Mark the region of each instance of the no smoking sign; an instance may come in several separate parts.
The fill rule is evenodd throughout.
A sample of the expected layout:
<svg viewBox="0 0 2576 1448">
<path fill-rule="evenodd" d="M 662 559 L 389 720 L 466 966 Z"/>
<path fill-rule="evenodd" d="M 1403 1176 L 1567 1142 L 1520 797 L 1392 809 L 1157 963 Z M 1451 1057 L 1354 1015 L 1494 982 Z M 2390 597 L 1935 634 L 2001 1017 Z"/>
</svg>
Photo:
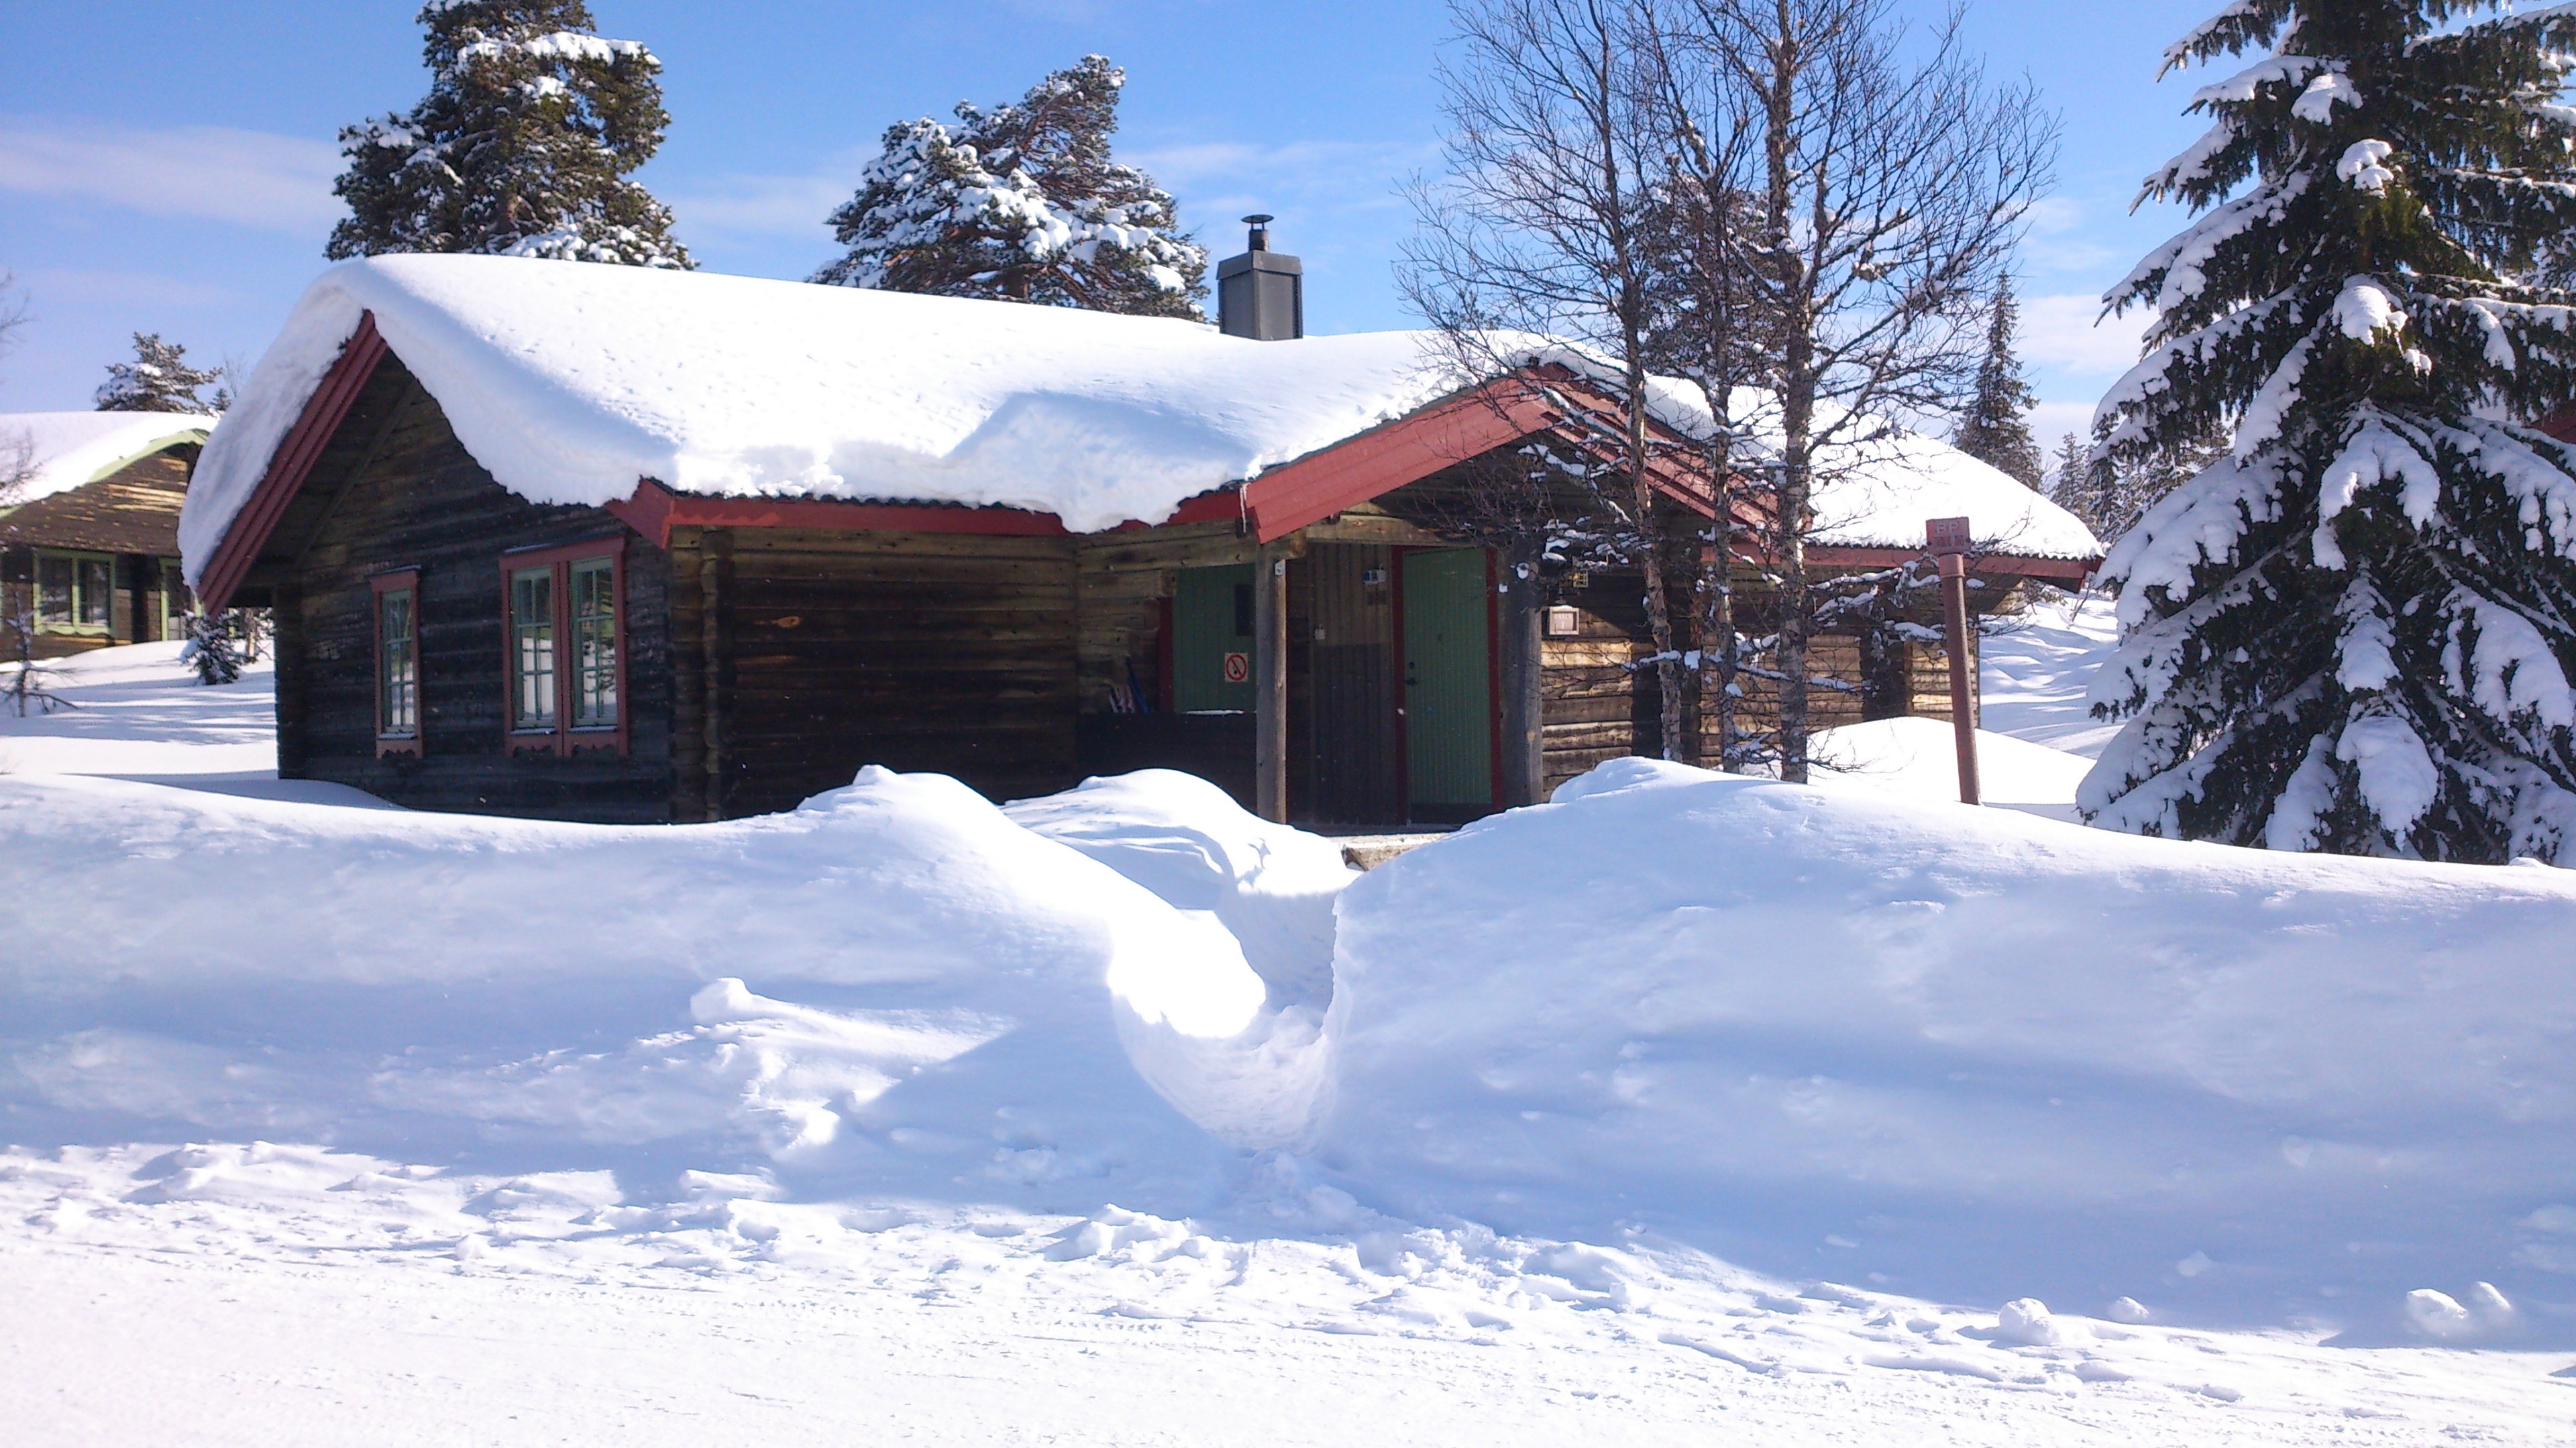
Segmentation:
<svg viewBox="0 0 2576 1448">
<path fill-rule="evenodd" d="M 1223 655 L 1222 672 L 1224 680 L 1231 684 L 1240 684 L 1248 682 L 1250 675 L 1250 665 L 1248 655 L 1242 652 L 1230 652 Z"/>
</svg>

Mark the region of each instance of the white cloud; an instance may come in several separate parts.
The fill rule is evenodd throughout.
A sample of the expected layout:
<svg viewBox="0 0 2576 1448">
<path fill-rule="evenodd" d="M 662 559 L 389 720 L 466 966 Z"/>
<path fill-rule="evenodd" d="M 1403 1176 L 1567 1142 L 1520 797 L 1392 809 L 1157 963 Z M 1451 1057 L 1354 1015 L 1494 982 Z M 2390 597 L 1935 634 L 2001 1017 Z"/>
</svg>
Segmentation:
<svg viewBox="0 0 2576 1448">
<path fill-rule="evenodd" d="M 48 268 L 27 273 L 22 279 L 30 292 L 50 303 L 131 303 L 155 306 L 192 307 L 225 305 L 238 299 L 232 291 L 211 283 L 155 273 Z"/>
<path fill-rule="evenodd" d="M 0 121 L 0 190 L 99 201 L 149 214 L 213 220 L 264 230 L 306 232 L 326 226 L 343 212 L 330 187 L 342 164 L 336 146 L 324 141 L 225 127 L 200 126 L 153 130 L 84 123 L 39 123 L 22 118 Z"/>
<path fill-rule="evenodd" d="M 2133 366 L 2140 356 L 2140 340 L 2153 315 L 2133 309 L 2124 315 L 2103 317 L 2100 299 L 2079 293 L 2030 297 L 2021 302 L 2020 333 L 2015 344 L 2021 357 L 2029 363 L 2079 376 L 2116 375 Z"/>
<path fill-rule="evenodd" d="M 2053 469 L 2055 455 L 2062 439 L 2071 433 L 2081 441 L 2089 443 L 2094 403 L 2078 401 L 2043 401 L 2033 407 L 2028 417 L 2031 432 Z"/>
<path fill-rule="evenodd" d="M 854 159 L 828 172 L 805 176 L 745 175 L 718 178 L 697 188 L 671 194 L 669 203 L 683 232 L 707 231 L 742 236 L 782 236 L 829 245 L 828 215 L 853 195 L 863 159 Z"/>
</svg>

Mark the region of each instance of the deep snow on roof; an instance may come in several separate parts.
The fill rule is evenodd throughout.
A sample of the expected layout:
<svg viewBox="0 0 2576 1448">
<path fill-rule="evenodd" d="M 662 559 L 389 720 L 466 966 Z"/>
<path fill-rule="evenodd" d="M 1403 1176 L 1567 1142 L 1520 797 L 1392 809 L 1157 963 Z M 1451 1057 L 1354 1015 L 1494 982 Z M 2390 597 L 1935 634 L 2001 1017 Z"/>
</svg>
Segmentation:
<svg viewBox="0 0 2576 1448">
<path fill-rule="evenodd" d="M 150 454 L 180 443 L 203 442 L 217 420 L 209 415 L 164 412 L 84 411 L 0 414 L 0 473 L 18 463 L 18 449 L 24 445 L 32 475 L 5 503 L 22 504 L 78 488 Z"/>
<path fill-rule="evenodd" d="M 1076 532 L 1165 519 L 1184 500 L 1342 441 L 1457 390 L 1472 380 L 1434 333 L 1400 331 L 1262 342 L 1225 336 L 1199 323 L 711 274 L 482 256 L 392 256 L 349 262 L 326 271 L 308 289 L 208 447 L 180 525 L 193 581 L 364 312 L 446 414 L 462 446 L 505 488 L 534 502 L 595 505 L 628 497 L 647 476 L 683 493 L 1001 505 L 1053 513 Z M 2006 511 L 1984 495 L 1999 481 L 2044 515 L 2051 557 L 2099 553 L 2079 523 L 1980 464 L 1892 472 L 1863 507 L 1824 511 L 1892 515 L 1877 531 L 1921 542 L 1921 518 L 1969 510 L 1953 504 L 1972 493 L 1988 516 Z M 1529 358 L 1583 363 L 1579 354 L 1534 338 Z M 1674 383 L 1660 412 L 1687 428 L 1691 409 Z M 1927 457 L 1968 462 L 1944 446 L 1917 438 Z"/>
</svg>

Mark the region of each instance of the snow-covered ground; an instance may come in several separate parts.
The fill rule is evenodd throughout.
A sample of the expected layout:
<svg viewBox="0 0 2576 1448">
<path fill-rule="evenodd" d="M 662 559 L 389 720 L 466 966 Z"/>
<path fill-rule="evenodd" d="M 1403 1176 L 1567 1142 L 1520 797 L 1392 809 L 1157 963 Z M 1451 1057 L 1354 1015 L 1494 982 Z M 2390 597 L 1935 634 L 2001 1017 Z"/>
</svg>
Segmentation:
<svg viewBox="0 0 2576 1448">
<path fill-rule="evenodd" d="M 10 885 L 0 1004 L 0 1377 L 14 1442 L 546 1441 L 1353 1442 L 2565 1443 L 2576 1423 L 2576 1002 L 2576 876 L 2324 859 L 2146 841 L 1951 802 L 1946 728 L 1840 730 L 1840 774 L 1808 789 L 1628 760 L 1353 881 L 1330 843 L 1252 819 L 1197 780 L 1149 772 L 998 810 L 944 779 L 873 772 L 793 813 L 721 825 L 629 830 L 388 811 L 350 793 L 257 798 L 263 681 L 203 691 L 139 649 L 70 665 L 72 713 L 0 723 L 0 859 Z M 1988 726 L 2079 743 L 2064 689 L 2094 625 L 2081 613 L 1989 644 Z M 2045 810 L 2075 762 L 2006 735 L 1987 742 L 1989 797 Z"/>
</svg>

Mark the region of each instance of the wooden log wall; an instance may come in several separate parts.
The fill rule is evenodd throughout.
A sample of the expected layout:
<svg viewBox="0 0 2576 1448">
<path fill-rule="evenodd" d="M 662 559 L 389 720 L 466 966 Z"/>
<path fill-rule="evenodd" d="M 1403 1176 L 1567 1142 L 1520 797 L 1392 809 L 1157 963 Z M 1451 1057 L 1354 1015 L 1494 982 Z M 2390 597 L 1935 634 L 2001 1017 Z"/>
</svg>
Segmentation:
<svg viewBox="0 0 2576 1448">
<path fill-rule="evenodd" d="M 1541 634 L 1542 783 L 1546 792 L 1612 758 L 1660 754 L 1659 690 L 1653 669 L 1634 670 L 1635 661 L 1652 656 L 1641 582 L 1634 574 L 1595 574 L 1580 588 L 1558 590 L 1561 601 L 1578 609 L 1578 632 L 1569 636 Z"/>
<path fill-rule="evenodd" d="M 677 635 L 701 640 L 693 658 L 684 642 L 677 674 L 699 680 L 697 711 L 679 710 L 678 721 L 698 724 L 699 752 L 675 751 L 675 777 L 686 777 L 691 763 L 716 786 L 711 808 L 727 818 L 788 808 L 817 792 L 846 785 L 864 764 L 951 774 L 997 801 L 1052 792 L 1075 784 L 1076 566 L 1073 540 L 930 533 L 740 529 L 724 534 L 721 558 L 713 535 L 695 540 L 699 598 L 673 610 Z M 717 613 L 716 772 L 706 774 L 706 605 L 712 581 Z"/>
<path fill-rule="evenodd" d="M 671 577 L 664 554 L 600 508 L 534 505 L 500 487 L 460 445 L 435 401 L 390 357 L 368 388 L 372 405 L 355 409 L 305 487 L 307 530 L 288 576 L 270 583 L 278 618 L 281 774 L 341 782 L 416 808 L 599 822 L 652 823 L 670 818 L 670 651 L 665 622 Z M 568 756 L 506 752 L 506 632 L 500 562 L 508 550 L 625 537 L 628 752 L 588 747 Z M 379 758 L 376 749 L 374 625 L 370 575 L 403 566 L 418 568 L 422 753 Z"/>
<path fill-rule="evenodd" d="M 1179 568 L 1251 563 L 1257 545 L 1239 536 L 1230 521 L 1086 536 L 1076 540 L 1078 635 L 1078 708 L 1083 715 L 1112 713 L 1113 688 L 1133 680 L 1157 700 L 1161 693 L 1160 629 L 1164 601 L 1171 598 Z"/>
</svg>

